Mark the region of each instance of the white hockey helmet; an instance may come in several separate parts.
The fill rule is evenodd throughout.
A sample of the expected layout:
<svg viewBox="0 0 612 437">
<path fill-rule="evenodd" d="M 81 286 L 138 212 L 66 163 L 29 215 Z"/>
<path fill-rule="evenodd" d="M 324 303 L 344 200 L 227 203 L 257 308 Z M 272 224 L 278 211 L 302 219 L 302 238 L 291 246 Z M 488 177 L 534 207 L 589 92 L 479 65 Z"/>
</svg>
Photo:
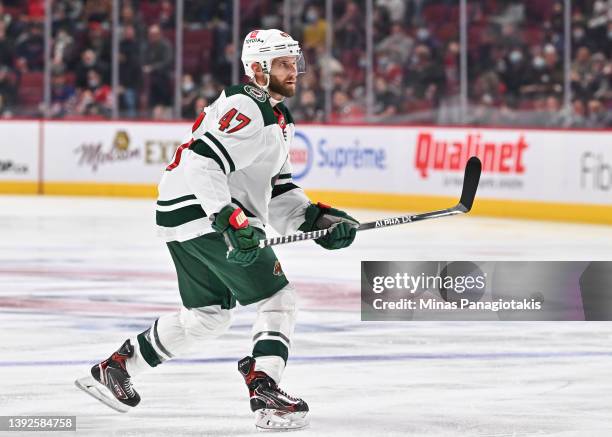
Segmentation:
<svg viewBox="0 0 612 437">
<path fill-rule="evenodd" d="M 269 76 L 273 59 L 284 56 L 296 56 L 297 70 L 298 74 L 305 72 L 305 62 L 298 42 L 293 39 L 290 35 L 277 29 L 267 29 L 263 30 L 253 30 L 246 35 L 243 45 L 241 59 L 247 76 L 252 79 L 256 76 L 251 67 L 253 62 L 259 63 L 267 77 L 269 84 Z"/>
</svg>

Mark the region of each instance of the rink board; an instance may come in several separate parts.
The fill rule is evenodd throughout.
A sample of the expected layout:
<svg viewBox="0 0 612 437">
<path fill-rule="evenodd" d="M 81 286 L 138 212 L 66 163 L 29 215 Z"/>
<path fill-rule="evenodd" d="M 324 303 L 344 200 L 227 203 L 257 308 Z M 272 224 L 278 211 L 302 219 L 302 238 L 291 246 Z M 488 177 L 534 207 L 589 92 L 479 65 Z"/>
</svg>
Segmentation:
<svg viewBox="0 0 612 437">
<path fill-rule="evenodd" d="M 42 125 L 36 121 L 20 121 L 15 120 L 0 122 L 0 194 L 20 193 L 27 194 L 37 194 L 41 188 L 39 184 L 41 180 L 40 165 L 43 155 L 42 146 L 40 138 L 42 134 Z"/>
<path fill-rule="evenodd" d="M 483 172 L 473 214 L 540 219 L 612 223 L 612 136 L 610 131 L 562 131 L 558 130 L 438 127 L 352 126 L 299 125 L 291 152 L 294 179 L 312 198 L 343 206 L 413 211 L 448 207 L 460 194 L 464 163 L 470 155 L 478 155 L 483 162 Z M 190 130 L 190 123 L 109 121 L 103 122 L 64 121 L 9 121 L 0 123 L 0 193 L 34 193 L 63 195 L 149 197 L 157 195 L 156 184 L 178 145 Z"/>
</svg>

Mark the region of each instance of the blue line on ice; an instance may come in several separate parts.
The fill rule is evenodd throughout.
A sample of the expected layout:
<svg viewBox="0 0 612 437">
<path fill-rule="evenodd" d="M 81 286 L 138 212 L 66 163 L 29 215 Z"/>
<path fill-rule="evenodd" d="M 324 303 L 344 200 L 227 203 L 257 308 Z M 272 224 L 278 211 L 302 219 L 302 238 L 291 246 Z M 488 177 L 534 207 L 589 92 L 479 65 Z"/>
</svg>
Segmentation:
<svg viewBox="0 0 612 437">
<path fill-rule="evenodd" d="M 306 362 L 310 363 L 317 362 L 352 362 L 375 361 L 399 361 L 422 360 L 492 360 L 517 359 L 577 358 L 594 357 L 612 357 L 612 351 L 569 351 L 565 352 L 511 352 L 489 353 L 417 353 L 390 355 L 354 355 L 294 356 L 289 358 L 292 363 Z M 79 360 L 45 361 L 27 360 L 25 361 L 0 361 L 0 367 L 43 366 L 89 365 L 98 362 L 89 360 Z M 217 357 L 209 358 L 175 359 L 167 363 L 180 365 L 191 364 L 212 364 L 238 361 L 240 357 Z"/>
</svg>

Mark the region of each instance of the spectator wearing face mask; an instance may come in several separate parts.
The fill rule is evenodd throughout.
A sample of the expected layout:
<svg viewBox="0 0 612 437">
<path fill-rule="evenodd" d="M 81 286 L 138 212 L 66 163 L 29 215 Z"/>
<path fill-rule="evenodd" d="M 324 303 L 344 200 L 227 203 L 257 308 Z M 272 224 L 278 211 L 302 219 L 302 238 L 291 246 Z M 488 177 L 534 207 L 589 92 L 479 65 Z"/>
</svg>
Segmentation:
<svg viewBox="0 0 612 437">
<path fill-rule="evenodd" d="M 417 29 L 415 36 L 416 36 L 416 44 L 420 45 L 424 45 L 428 47 L 431 53 L 435 56 L 439 48 L 439 44 L 437 40 L 432 36 L 430 31 L 427 26 L 422 26 Z"/>
<path fill-rule="evenodd" d="M 194 82 L 193 78 L 191 74 L 184 74 L 182 78 L 181 85 L 181 115 L 183 119 L 194 120 L 197 116 L 193 110 L 195 101 L 198 97 L 198 91 Z"/>
<path fill-rule="evenodd" d="M 303 37 L 303 43 L 304 49 L 310 51 L 315 50 L 319 47 L 325 47 L 327 27 L 327 21 L 322 16 L 321 9 L 315 5 L 311 5 L 307 10 L 305 16 L 306 25 L 304 26 Z"/>
<path fill-rule="evenodd" d="M 421 44 L 416 47 L 414 51 L 414 55 L 410 66 L 404 76 L 404 83 L 409 93 L 420 100 L 424 99 L 431 103 L 437 104 L 440 97 L 445 92 L 446 78 L 444 70 L 438 67 L 432 58 L 431 51 L 428 46 Z"/>
<path fill-rule="evenodd" d="M 76 84 L 78 88 L 83 89 L 87 87 L 88 77 L 89 71 L 94 70 L 100 73 L 101 77 L 105 77 L 108 70 L 107 65 L 99 61 L 99 60 L 94 51 L 90 49 L 86 49 L 81 55 L 81 59 L 76 68 Z"/>
<path fill-rule="evenodd" d="M 529 73 L 528 84 L 522 87 L 521 92 L 526 95 L 531 95 L 538 94 L 543 95 L 558 94 L 562 93 L 564 80 L 563 69 L 556 51 L 553 45 L 547 44 L 541 53 L 536 53 L 532 60 L 532 64 Z"/>
<path fill-rule="evenodd" d="M 76 106 L 77 113 L 84 115 L 101 116 L 106 117 L 110 116 L 112 101 L 112 91 L 109 85 L 103 83 L 102 78 L 99 72 L 93 69 L 88 71 L 87 76 L 87 87 L 81 91 L 79 96 L 79 100 Z"/>
<path fill-rule="evenodd" d="M 501 60 L 498 66 L 498 71 L 507 89 L 507 93 L 511 95 L 515 98 L 519 96 L 521 88 L 525 85 L 526 76 L 528 69 L 528 65 L 523 52 L 520 47 L 515 47 L 510 52 L 506 58 Z"/>
</svg>

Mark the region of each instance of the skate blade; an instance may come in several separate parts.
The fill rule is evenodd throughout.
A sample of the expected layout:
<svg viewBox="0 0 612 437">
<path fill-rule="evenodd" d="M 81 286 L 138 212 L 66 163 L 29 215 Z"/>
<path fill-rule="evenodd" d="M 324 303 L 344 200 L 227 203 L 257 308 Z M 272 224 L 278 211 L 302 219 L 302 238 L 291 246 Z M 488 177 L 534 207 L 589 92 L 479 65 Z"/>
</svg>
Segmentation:
<svg viewBox="0 0 612 437">
<path fill-rule="evenodd" d="M 108 389 L 97 381 L 92 376 L 88 376 L 75 380 L 75 386 L 104 404 L 116 411 L 123 413 L 127 413 L 132 408 L 118 401 L 114 397 L 110 397 Z"/>
<path fill-rule="evenodd" d="M 256 412 L 256 428 L 260 431 L 287 431 L 303 429 L 308 426 L 309 420 L 307 411 L 303 412 L 287 413 L 272 409 L 261 409 Z"/>
</svg>

